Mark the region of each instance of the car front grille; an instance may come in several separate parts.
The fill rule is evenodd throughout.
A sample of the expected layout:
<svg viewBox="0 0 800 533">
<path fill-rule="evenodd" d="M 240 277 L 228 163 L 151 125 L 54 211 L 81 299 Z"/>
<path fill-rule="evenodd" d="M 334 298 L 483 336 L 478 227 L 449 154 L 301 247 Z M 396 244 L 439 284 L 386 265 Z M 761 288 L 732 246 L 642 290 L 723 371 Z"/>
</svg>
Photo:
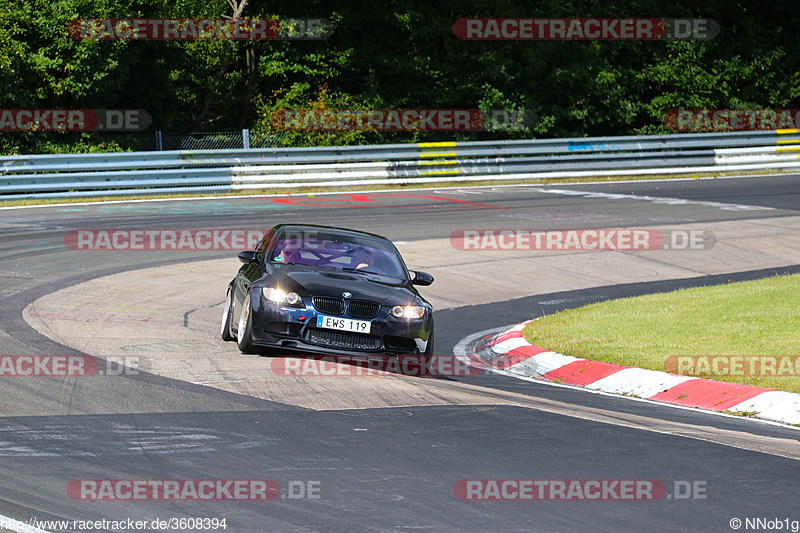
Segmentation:
<svg viewBox="0 0 800 533">
<path fill-rule="evenodd" d="M 354 318 L 365 319 L 375 318 L 379 314 L 381 305 L 379 303 L 361 300 L 347 301 L 347 305 L 343 298 L 316 296 L 312 298 L 312 302 L 315 308 L 322 313 L 334 315 L 339 315 L 344 314 L 346 305 L 348 314 Z"/>
<path fill-rule="evenodd" d="M 376 317 L 380 310 L 380 304 L 373 302 L 358 300 L 349 301 L 348 308 L 348 314 L 354 318 L 369 319 Z"/>
<path fill-rule="evenodd" d="M 381 342 L 379 337 L 355 333 L 313 329 L 309 329 L 306 334 L 307 340 L 316 344 L 338 349 L 367 350 L 375 350 L 380 348 Z"/>
<path fill-rule="evenodd" d="M 312 298 L 312 303 L 317 310 L 323 313 L 336 315 L 340 315 L 344 313 L 344 300 L 341 298 L 316 296 Z"/>
</svg>

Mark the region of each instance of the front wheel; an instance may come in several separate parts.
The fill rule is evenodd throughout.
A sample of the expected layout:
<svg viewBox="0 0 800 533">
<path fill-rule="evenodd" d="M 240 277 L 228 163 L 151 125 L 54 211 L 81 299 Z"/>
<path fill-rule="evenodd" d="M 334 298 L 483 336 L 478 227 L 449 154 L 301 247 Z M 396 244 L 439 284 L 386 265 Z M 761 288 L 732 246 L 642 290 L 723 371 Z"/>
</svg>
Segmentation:
<svg viewBox="0 0 800 533">
<path fill-rule="evenodd" d="M 229 289 L 227 296 L 225 307 L 222 318 L 220 337 L 225 341 L 233 341 L 234 337 L 231 332 L 231 328 L 233 319 L 233 298 L 230 290 Z"/>
<path fill-rule="evenodd" d="M 251 296 L 249 290 L 245 297 L 242 307 L 238 324 L 237 339 L 238 346 L 241 352 L 249 354 L 257 353 L 252 338 L 252 323 L 251 316 L 252 312 L 251 305 Z"/>
<path fill-rule="evenodd" d="M 425 351 L 425 356 L 429 356 L 433 355 L 434 345 L 434 324 L 432 319 L 431 322 L 431 328 Z"/>
</svg>

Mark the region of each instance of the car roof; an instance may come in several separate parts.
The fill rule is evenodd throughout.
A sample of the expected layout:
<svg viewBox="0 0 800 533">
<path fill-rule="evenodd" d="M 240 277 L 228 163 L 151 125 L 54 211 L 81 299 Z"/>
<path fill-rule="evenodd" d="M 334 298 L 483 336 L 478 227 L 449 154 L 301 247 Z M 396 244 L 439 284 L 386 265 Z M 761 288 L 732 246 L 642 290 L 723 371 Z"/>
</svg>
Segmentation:
<svg viewBox="0 0 800 533">
<path fill-rule="evenodd" d="M 301 230 L 305 228 L 315 230 L 324 230 L 333 233 L 357 235 L 366 236 L 391 242 L 387 237 L 373 233 L 345 228 L 332 226 L 308 224 L 278 224 L 272 228 L 272 231 L 276 233 L 282 229 L 296 229 Z"/>
</svg>

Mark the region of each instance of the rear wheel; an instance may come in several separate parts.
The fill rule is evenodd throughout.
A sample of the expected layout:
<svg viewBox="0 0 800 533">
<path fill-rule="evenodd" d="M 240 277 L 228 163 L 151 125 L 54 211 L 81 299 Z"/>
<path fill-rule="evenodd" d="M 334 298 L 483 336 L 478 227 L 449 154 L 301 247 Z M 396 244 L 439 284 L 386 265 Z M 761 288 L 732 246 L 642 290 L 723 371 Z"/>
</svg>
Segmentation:
<svg viewBox="0 0 800 533">
<path fill-rule="evenodd" d="M 242 307 L 238 324 L 237 339 L 238 346 L 241 352 L 249 354 L 256 353 L 256 350 L 252 340 L 252 324 L 251 315 L 252 315 L 251 296 L 249 290 L 245 297 Z"/>
<path fill-rule="evenodd" d="M 230 290 L 229 289 L 227 296 L 225 307 L 222 318 L 221 329 L 221 338 L 225 341 L 231 341 L 236 340 L 231 332 L 231 328 L 233 319 L 233 298 Z"/>
</svg>

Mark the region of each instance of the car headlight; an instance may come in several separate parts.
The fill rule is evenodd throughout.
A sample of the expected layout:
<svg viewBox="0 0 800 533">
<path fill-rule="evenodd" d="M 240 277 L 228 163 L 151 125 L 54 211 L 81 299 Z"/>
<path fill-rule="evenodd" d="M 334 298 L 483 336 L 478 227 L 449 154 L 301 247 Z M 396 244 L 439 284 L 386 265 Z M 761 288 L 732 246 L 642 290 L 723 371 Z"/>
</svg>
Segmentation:
<svg viewBox="0 0 800 533">
<path fill-rule="evenodd" d="M 391 313 L 394 317 L 399 318 L 416 319 L 424 317 L 425 308 L 421 306 L 399 306 L 399 305 L 392 308 Z"/>
<path fill-rule="evenodd" d="M 283 303 L 285 302 L 292 305 L 297 304 L 300 300 L 298 293 L 291 292 L 287 293 L 279 289 L 267 287 L 263 289 L 264 296 L 269 300 L 276 303 Z"/>
</svg>

